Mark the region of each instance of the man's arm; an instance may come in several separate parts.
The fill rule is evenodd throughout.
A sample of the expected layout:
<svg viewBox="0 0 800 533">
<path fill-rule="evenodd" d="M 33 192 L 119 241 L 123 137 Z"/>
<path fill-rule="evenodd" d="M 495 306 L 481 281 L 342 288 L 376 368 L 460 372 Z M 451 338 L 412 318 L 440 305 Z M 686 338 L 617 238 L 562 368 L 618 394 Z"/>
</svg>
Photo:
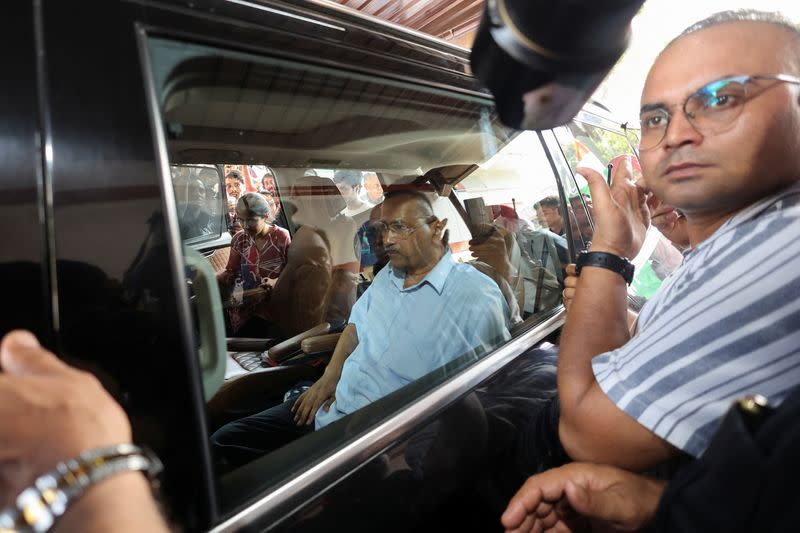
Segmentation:
<svg viewBox="0 0 800 533">
<path fill-rule="evenodd" d="M 307 390 L 299 396 L 292 408 L 297 425 L 309 425 L 313 423 L 316 413 L 321 405 L 326 412 L 335 399 L 335 392 L 345 361 L 358 345 L 358 336 L 355 324 L 347 324 L 337 343 L 330 361 L 325 370 L 322 377 Z"/>
<path fill-rule="evenodd" d="M 558 385 L 561 410 L 559 433 L 563 446 L 573 460 L 599 462 L 631 469 L 644 469 L 668 458 L 674 453 L 674 448 L 619 409 L 600 388 L 593 373 L 591 362 L 593 357 L 623 346 L 630 338 L 628 326 L 626 285 L 620 274 L 597 267 L 588 267 L 582 270 L 561 340 L 558 369 Z M 649 220 L 644 193 L 620 172 L 610 191 L 601 175 L 589 169 L 580 169 L 591 187 L 596 227 L 590 251 L 606 252 L 625 257 L 634 257 L 641 247 Z"/>
<path fill-rule="evenodd" d="M 27 332 L 17 331 L 8 334 L 0 344 L 0 425 L 3 429 L 3 438 L 0 444 L 0 506 L 8 505 L 25 488 L 31 485 L 35 478 L 53 469 L 57 463 L 73 458 L 86 451 L 101 447 L 131 442 L 131 429 L 125 413 L 92 375 L 69 367 L 39 345 L 35 337 Z M 89 487 L 85 494 L 68 507 L 65 513 L 56 523 L 53 531 L 82 531 L 90 533 L 113 531 L 122 533 L 148 531 L 156 533 L 167 531 L 146 479 L 141 473 L 128 472 L 114 475 Z"/>
</svg>

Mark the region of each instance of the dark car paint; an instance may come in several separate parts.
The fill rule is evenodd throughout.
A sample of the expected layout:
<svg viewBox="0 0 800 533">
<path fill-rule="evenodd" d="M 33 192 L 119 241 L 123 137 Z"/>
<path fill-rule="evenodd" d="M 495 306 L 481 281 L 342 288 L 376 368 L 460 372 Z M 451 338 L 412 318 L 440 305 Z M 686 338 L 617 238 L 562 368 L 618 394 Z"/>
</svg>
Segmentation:
<svg viewBox="0 0 800 533">
<path fill-rule="evenodd" d="M 14 236 L 4 243 L 0 261 L 5 305 L 0 333 L 21 326 L 32 330 L 63 358 L 96 374 L 122 404 L 132 420 L 136 440 L 153 448 L 166 465 L 162 493 L 172 520 L 187 530 L 203 530 L 218 522 L 218 502 L 209 453 L 201 383 L 176 239 L 175 220 L 165 215 L 163 186 L 140 51 L 142 32 L 321 63 L 476 94 L 486 94 L 468 74 L 467 52 L 391 28 L 303 3 L 270 2 L 278 8 L 347 29 L 343 32 L 237 3 L 218 1 L 169 2 L 88 0 L 80 2 L 14 0 L 3 5 L 7 20 L 14 20 L 3 33 L 0 57 L 8 78 L 0 104 L 2 141 L 1 217 Z M 338 488 L 332 498 L 369 502 L 365 495 L 384 481 L 368 463 Z M 315 518 L 314 524 L 334 528 L 339 514 L 330 511 Z M 286 524 L 304 523 L 302 511 Z M 455 505 L 445 493 L 441 504 Z M 405 515 L 402 507 L 394 507 L 394 514 Z"/>
</svg>

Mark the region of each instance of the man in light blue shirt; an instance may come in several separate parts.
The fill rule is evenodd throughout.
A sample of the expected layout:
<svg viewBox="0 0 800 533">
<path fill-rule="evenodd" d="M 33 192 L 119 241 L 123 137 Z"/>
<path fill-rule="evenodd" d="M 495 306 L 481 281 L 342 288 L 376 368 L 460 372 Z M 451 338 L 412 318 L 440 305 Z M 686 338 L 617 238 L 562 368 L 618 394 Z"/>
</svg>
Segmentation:
<svg viewBox="0 0 800 533">
<path fill-rule="evenodd" d="M 380 223 L 391 268 L 382 270 L 352 310 L 349 322 L 321 379 L 298 399 L 293 408 L 298 424 L 310 424 L 314 417 L 319 428 L 384 396 L 456 358 L 468 354 L 484 353 L 508 338 L 508 307 L 496 284 L 473 267 L 455 262 L 442 238 L 447 220 L 438 220 L 427 198 L 422 194 L 410 191 L 399 191 L 388 195 L 381 208 Z"/>
<path fill-rule="evenodd" d="M 261 413 L 228 424 L 212 436 L 212 442 L 232 466 L 246 462 L 285 444 L 311 429 L 312 421 L 318 429 L 379 399 L 459 357 L 477 357 L 510 338 L 508 306 L 496 283 L 470 265 L 455 263 L 444 238 L 447 220 L 439 220 L 433 213 L 432 205 L 424 194 L 408 190 L 400 190 L 386 195 L 378 225 L 391 268 L 384 268 L 355 305 L 323 376 L 299 397 Z"/>
</svg>

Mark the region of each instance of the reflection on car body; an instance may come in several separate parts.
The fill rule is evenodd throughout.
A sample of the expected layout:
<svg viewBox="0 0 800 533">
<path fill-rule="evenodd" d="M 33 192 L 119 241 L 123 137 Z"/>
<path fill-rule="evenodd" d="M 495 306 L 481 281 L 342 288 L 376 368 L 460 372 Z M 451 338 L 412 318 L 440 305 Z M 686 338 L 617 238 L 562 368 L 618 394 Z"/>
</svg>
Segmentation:
<svg viewBox="0 0 800 533">
<path fill-rule="evenodd" d="M 560 298 L 565 266 L 591 237 L 590 207 L 574 174 L 570 147 L 598 148 L 575 133 L 590 128 L 623 135 L 603 110 L 589 105 L 569 128 L 521 133 L 500 125 L 492 99 L 468 73 L 466 51 L 338 9 L 267 1 L 263 10 L 243 3 L 128 2 L 92 3 L 92 10 L 108 23 L 97 29 L 65 5 L 44 2 L 25 12 L 11 34 L 34 57 L 44 58 L 39 71 L 5 51 L 0 56 L 21 75 L 8 90 L 19 102 L 7 115 L 19 127 L 19 149 L 8 157 L 15 186 L 2 185 L 9 197 L 22 200 L 1 215 L 12 221 L 24 218 L 41 222 L 20 228 L 19 247 L 3 249 L 0 262 L 16 313 L 3 315 L 2 330 L 26 326 L 63 356 L 77 359 L 101 378 L 130 415 L 137 440 L 155 449 L 165 464 L 163 496 L 174 521 L 189 530 L 291 527 L 372 529 L 394 516 L 396 529 L 420 527 L 438 516 L 460 514 L 461 525 L 494 524 L 512 484 L 498 468 L 500 450 L 515 439 L 515 422 L 531 405 L 512 393 L 544 358 L 535 348 L 556 337 L 564 318 Z M 219 468 L 208 437 L 225 424 L 282 403 L 286 394 L 319 380 L 358 302 L 372 298 L 370 285 L 388 276 L 383 238 L 404 231 L 379 213 L 391 190 L 413 190 L 428 198 L 435 219 L 446 222 L 445 254 L 491 290 L 499 305 L 485 306 L 484 313 L 501 313 L 508 334 L 445 356 L 417 331 L 403 332 L 429 366 L 324 427 L 229 472 Z M 256 288 L 263 290 L 265 328 L 243 338 L 225 324 L 234 297 L 218 292 L 216 277 L 229 263 L 238 226 L 235 203 L 246 193 L 265 195 L 275 223 L 291 235 L 284 265 L 269 287 L 242 287 L 242 302 Z M 471 323 L 438 324 L 432 307 L 413 310 L 413 318 L 441 336 L 470 330 Z M 562 237 L 537 218 L 535 204 L 555 196 L 564 226 Z M 466 206 L 479 204 L 478 217 L 491 229 L 481 241 Z M 50 159 L 33 143 L 37 113 L 44 117 L 38 134 L 52 150 Z M 355 174 L 355 186 L 336 188 L 337 171 Z M 620 144 L 595 155 L 603 160 L 620 154 Z M 37 44 L 32 34 L 35 15 L 45 38 Z M 67 89 L 56 92 L 47 80 L 57 80 Z M 94 83 L 101 68 L 107 82 Z M 387 226 L 376 235 L 376 221 Z"/>
</svg>

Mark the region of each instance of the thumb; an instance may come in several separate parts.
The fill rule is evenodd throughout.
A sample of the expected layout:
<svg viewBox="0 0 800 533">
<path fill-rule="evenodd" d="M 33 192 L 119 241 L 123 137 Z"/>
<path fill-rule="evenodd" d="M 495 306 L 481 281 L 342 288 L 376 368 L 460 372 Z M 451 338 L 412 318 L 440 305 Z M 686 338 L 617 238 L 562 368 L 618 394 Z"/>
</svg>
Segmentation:
<svg viewBox="0 0 800 533">
<path fill-rule="evenodd" d="M 16 330 L 7 334 L 0 343 L 0 365 L 5 372 L 15 375 L 32 375 L 49 374 L 66 367 L 62 362 L 51 353 L 41 347 L 37 339 L 32 333 L 22 330 Z"/>
<path fill-rule="evenodd" d="M 602 520 L 615 521 L 620 519 L 619 512 L 620 514 L 618 495 L 615 499 L 615 493 L 603 490 L 590 490 L 585 487 L 570 481 L 565 484 L 565 493 L 570 504 L 575 511 L 581 515 L 591 518 Z"/>
<path fill-rule="evenodd" d="M 576 172 L 585 178 L 588 183 L 590 190 L 593 205 L 602 209 L 611 202 L 611 197 L 609 187 L 604 177 L 597 171 L 587 167 L 577 167 Z"/>
</svg>

